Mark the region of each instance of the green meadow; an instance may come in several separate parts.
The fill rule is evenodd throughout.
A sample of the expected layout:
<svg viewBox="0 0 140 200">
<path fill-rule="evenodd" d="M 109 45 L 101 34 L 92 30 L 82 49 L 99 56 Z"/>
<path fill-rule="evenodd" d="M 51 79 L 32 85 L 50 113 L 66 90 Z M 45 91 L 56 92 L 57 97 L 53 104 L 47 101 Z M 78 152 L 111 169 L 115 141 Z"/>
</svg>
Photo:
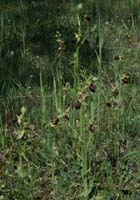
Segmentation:
<svg viewBox="0 0 140 200">
<path fill-rule="evenodd" d="M 0 0 L 0 200 L 139 200 L 140 196 L 140 0 L 134 0 L 66 0 L 40 0 L 36 1 L 20 0 Z"/>
</svg>

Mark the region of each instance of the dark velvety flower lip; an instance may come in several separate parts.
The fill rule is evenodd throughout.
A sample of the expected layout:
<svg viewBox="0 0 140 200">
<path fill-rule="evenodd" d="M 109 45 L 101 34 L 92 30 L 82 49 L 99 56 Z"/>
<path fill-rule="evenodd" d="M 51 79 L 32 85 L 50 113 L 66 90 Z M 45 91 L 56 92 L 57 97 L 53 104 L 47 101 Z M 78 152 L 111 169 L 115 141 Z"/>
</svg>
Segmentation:
<svg viewBox="0 0 140 200">
<path fill-rule="evenodd" d="M 95 87 L 94 83 L 92 83 L 89 85 L 89 89 L 91 92 L 95 92 L 96 90 L 96 85 Z"/>
<path fill-rule="evenodd" d="M 121 56 L 119 55 L 117 55 L 113 58 L 116 60 L 121 60 Z"/>
<path fill-rule="evenodd" d="M 121 79 L 123 84 L 128 84 L 130 80 L 130 74 L 128 73 L 126 74 L 124 74 L 122 78 L 123 79 Z"/>
<path fill-rule="evenodd" d="M 81 102 L 78 100 L 75 104 L 75 109 L 78 110 L 81 108 Z"/>
<path fill-rule="evenodd" d="M 76 44 L 78 41 L 79 40 L 75 37 L 74 37 L 71 42 L 73 43 L 71 44 Z"/>
<path fill-rule="evenodd" d="M 108 102 L 106 103 L 107 107 L 112 107 L 112 106 L 111 102 Z"/>
<path fill-rule="evenodd" d="M 57 125 L 59 122 L 59 121 L 58 117 L 57 117 L 53 119 L 52 122 L 53 125 Z"/>
<path fill-rule="evenodd" d="M 28 138 L 28 136 L 29 135 L 25 134 L 22 136 L 22 140 L 27 140 Z"/>
<path fill-rule="evenodd" d="M 91 20 L 91 16 L 87 15 L 85 15 L 85 20 L 88 22 L 92 21 Z"/>
<path fill-rule="evenodd" d="M 129 80 L 127 77 L 124 77 L 122 80 L 122 81 L 124 84 L 128 84 Z"/>
</svg>

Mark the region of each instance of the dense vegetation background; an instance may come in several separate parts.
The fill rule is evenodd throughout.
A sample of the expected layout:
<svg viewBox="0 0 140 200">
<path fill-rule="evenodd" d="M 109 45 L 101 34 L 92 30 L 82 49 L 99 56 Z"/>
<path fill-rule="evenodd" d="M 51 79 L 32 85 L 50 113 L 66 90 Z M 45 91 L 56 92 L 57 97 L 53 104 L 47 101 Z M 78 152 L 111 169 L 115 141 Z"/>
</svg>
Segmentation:
<svg viewBox="0 0 140 200">
<path fill-rule="evenodd" d="M 139 104 L 140 98 L 140 69 L 139 65 L 140 59 L 140 0 L 132 0 L 71 0 L 67 1 L 63 0 L 40 0 L 36 1 L 20 0 L 0 0 L 0 177 L 0 199 L 9 200 L 61 200 L 125 200 L 138 200 L 140 195 L 140 108 Z"/>
</svg>

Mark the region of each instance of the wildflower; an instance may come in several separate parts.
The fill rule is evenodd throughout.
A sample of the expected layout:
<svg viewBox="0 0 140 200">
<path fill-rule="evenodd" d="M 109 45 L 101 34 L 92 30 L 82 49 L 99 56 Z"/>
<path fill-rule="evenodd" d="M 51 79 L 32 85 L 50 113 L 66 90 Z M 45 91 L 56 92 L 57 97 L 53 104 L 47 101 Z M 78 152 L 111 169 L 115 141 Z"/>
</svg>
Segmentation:
<svg viewBox="0 0 140 200">
<path fill-rule="evenodd" d="M 128 39 L 131 39 L 131 35 L 129 34 L 127 35 Z"/>
<path fill-rule="evenodd" d="M 89 90 L 94 93 L 96 91 L 96 87 L 94 83 L 91 83 L 89 86 Z"/>
<path fill-rule="evenodd" d="M 59 43 L 59 47 L 58 50 L 64 50 L 65 49 L 65 45 L 64 41 L 61 40 Z"/>
<path fill-rule="evenodd" d="M 19 160 L 17 156 L 14 158 L 14 169 L 17 170 L 19 164 Z"/>
<path fill-rule="evenodd" d="M 76 37 L 74 37 L 71 42 L 73 43 L 71 44 L 75 44 L 79 42 L 78 41 Z"/>
<path fill-rule="evenodd" d="M 85 15 L 85 19 L 88 23 L 89 22 L 91 21 L 91 17 L 87 15 Z"/>
<path fill-rule="evenodd" d="M 10 121 L 15 124 L 18 123 L 18 118 L 16 114 L 15 117 L 14 115 L 12 120 Z"/>
<path fill-rule="evenodd" d="M 59 122 L 59 119 L 60 118 L 57 117 L 53 118 L 52 123 L 55 127 Z"/>
<path fill-rule="evenodd" d="M 22 140 L 27 140 L 28 139 L 28 135 L 24 133 L 22 137 Z"/>
<path fill-rule="evenodd" d="M 66 114 L 65 113 L 64 118 L 65 120 L 69 120 L 69 116 Z"/>
<path fill-rule="evenodd" d="M 127 35 L 128 40 L 128 44 L 131 45 L 132 41 L 132 38 L 130 34 Z"/>
<path fill-rule="evenodd" d="M 78 110 L 81 108 L 81 102 L 78 100 L 75 104 L 75 109 Z"/>
<path fill-rule="evenodd" d="M 124 74 L 122 78 L 123 85 L 124 84 L 128 84 L 130 80 L 130 75 L 128 74 Z"/>
<path fill-rule="evenodd" d="M 113 78 L 109 73 L 108 78 L 109 82 L 112 83 L 114 82 Z"/>
<path fill-rule="evenodd" d="M 125 76 L 122 80 L 122 81 L 124 84 L 128 84 L 128 78 L 126 77 Z"/>
<path fill-rule="evenodd" d="M 80 39 L 79 35 L 76 33 L 75 32 L 73 39 L 72 40 L 72 44 L 76 44 L 79 43 Z"/>
<path fill-rule="evenodd" d="M 81 101 L 85 101 L 85 100 L 87 96 L 86 92 L 85 91 L 81 91 L 78 95 L 78 99 Z"/>
<path fill-rule="evenodd" d="M 66 82 L 66 83 L 63 89 L 64 94 L 66 94 L 70 91 L 70 87 L 71 87 L 69 82 Z"/>
<path fill-rule="evenodd" d="M 119 93 L 119 89 L 117 87 L 113 86 L 112 90 L 113 94 L 117 96 Z"/>
<path fill-rule="evenodd" d="M 111 102 L 108 102 L 106 103 L 107 107 L 112 107 L 112 106 Z"/>
<path fill-rule="evenodd" d="M 96 127 L 92 122 L 89 126 L 89 130 L 93 133 L 97 132 L 96 131 Z"/>
<path fill-rule="evenodd" d="M 121 60 L 121 56 L 119 55 L 117 55 L 113 58 L 116 60 Z"/>
</svg>

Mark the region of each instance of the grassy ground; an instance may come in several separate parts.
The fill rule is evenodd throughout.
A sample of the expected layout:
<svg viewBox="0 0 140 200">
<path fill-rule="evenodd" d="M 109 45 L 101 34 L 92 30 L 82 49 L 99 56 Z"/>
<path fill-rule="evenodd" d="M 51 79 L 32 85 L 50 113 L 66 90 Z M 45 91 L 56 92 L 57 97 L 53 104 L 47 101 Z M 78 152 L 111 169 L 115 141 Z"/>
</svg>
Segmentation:
<svg viewBox="0 0 140 200">
<path fill-rule="evenodd" d="M 140 108 L 139 104 L 140 98 L 140 78 L 139 56 L 140 48 L 139 21 L 139 1 L 109 1 L 103 2 L 90 0 L 85 3 L 70 1 L 54 2 L 54 4 L 46 1 L 31 2 L 21 1 L 8 1 L 0 4 L 1 15 L 0 30 L 0 53 L 1 57 L 0 66 L 0 86 L 1 90 L 0 97 L 0 200 L 138 200 L 140 195 Z"/>
</svg>

